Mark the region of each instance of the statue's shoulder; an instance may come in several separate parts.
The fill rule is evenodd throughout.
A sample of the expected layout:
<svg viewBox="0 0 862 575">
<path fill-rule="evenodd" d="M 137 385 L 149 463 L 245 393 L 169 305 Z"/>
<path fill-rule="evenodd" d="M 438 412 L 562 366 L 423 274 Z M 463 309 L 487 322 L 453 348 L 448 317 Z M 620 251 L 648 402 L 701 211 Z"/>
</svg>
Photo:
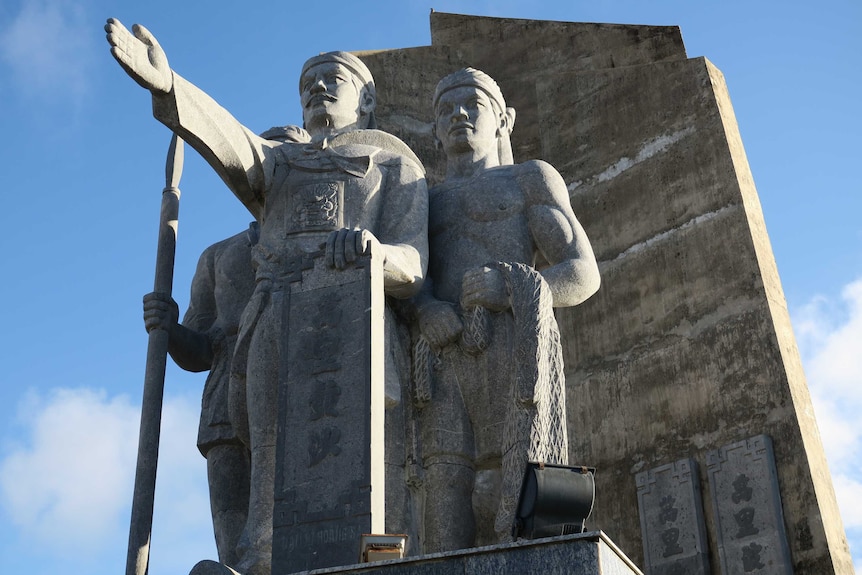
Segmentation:
<svg viewBox="0 0 862 575">
<path fill-rule="evenodd" d="M 247 250 L 253 244 L 249 230 L 244 230 L 234 235 L 219 241 L 209 246 L 201 253 L 201 260 L 210 259 L 216 259 L 226 252 L 239 247 Z"/>
<path fill-rule="evenodd" d="M 515 174 L 519 177 L 540 177 L 544 178 L 551 177 L 561 177 L 556 169 L 550 164 L 543 160 L 535 159 L 516 164 L 511 166 Z"/>
<path fill-rule="evenodd" d="M 417 170 L 424 176 L 425 171 L 422 163 L 412 150 L 399 138 L 386 132 L 379 130 L 365 129 L 367 130 L 356 130 L 340 134 L 331 140 L 330 144 L 333 148 L 350 146 L 367 147 L 376 149 L 375 160 L 379 165 L 401 165 L 406 164 Z"/>
<path fill-rule="evenodd" d="M 542 160 L 531 160 L 511 166 L 515 170 L 514 174 L 529 203 L 559 203 L 564 201 L 568 204 L 568 192 L 564 181 L 560 173 L 550 164 Z"/>
</svg>

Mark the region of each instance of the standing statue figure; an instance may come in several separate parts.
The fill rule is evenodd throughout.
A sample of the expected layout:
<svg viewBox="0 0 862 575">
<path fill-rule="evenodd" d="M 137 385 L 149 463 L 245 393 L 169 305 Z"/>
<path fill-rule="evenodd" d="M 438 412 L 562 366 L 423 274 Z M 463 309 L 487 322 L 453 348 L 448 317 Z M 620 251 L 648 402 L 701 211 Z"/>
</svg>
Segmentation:
<svg viewBox="0 0 862 575">
<path fill-rule="evenodd" d="M 169 354 L 180 368 L 193 372 L 209 371 L 203 391 L 197 447 L 206 459 L 212 521 L 219 561 L 227 565 L 235 565 L 238 561 L 237 545 L 247 520 L 250 484 L 248 423 L 244 413 L 235 414 L 242 419 L 232 420 L 229 413 L 229 394 L 232 362 L 242 314 L 253 293 L 255 276 L 252 264 L 252 249 L 259 237 L 259 222 L 250 223 L 248 229 L 210 246 L 201 254 L 191 283 L 189 306 L 180 324 L 177 302 L 165 294 L 154 292 L 144 296 L 144 321 L 146 330 L 165 329 L 169 335 Z M 273 127 L 260 136 L 277 141 L 305 142 L 311 139 L 306 131 L 295 126 Z M 236 401 L 243 404 L 241 396 Z"/>
<path fill-rule="evenodd" d="M 283 296 L 296 272 L 325 245 L 325 262 L 335 270 L 350 268 L 358 255 L 373 253 L 383 261 L 383 282 L 386 295 L 402 298 L 413 296 L 421 286 L 427 263 L 427 190 L 422 168 L 408 147 L 394 137 L 374 129 L 375 88 L 369 69 L 350 53 L 332 52 L 310 58 L 304 65 L 299 82 L 304 124 L 313 139 L 307 144 L 272 142 L 256 135 L 200 90 L 174 72 L 154 36 L 137 24 L 133 34 L 113 18 L 105 26 L 112 55 L 133 79 L 152 93 L 154 116 L 198 151 L 260 223 L 260 238 L 252 253 L 256 274 L 254 293 L 242 317 L 233 370 L 244 375 L 251 454 L 251 484 L 248 520 L 240 542 L 240 558 L 234 568 L 245 575 L 269 575 L 271 570 L 278 392 L 283 336 L 290 331 Z M 232 400 L 231 412 L 238 408 Z"/>
<path fill-rule="evenodd" d="M 559 332 L 552 308 L 578 305 L 597 291 L 600 283 L 599 271 L 588 238 L 572 210 L 565 183 L 555 168 L 540 160 L 514 164 L 509 137 L 515 117 L 494 80 L 482 72 L 468 67 L 441 79 L 434 94 L 435 136 L 447 156 L 446 180 L 429 191 L 430 276 L 414 301 L 420 334 L 414 365 L 417 398 L 423 403 L 420 414 L 420 434 L 425 482 L 425 552 L 449 550 L 510 540 L 521 482 L 528 459 L 566 465 L 568 457 L 565 417 L 565 388 Z"/>
<path fill-rule="evenodd" d="M 201 255 L 192 281 L 189 306 L 182 323 L 178 323 L 178 308 L 176 303 L 164 294 L 154 292 L 144 296 L 144 321 L 148 332 L 154 329 L 167 329 L 169 336 L 169 353 L 179 367 L 192 372 L 210 371 L 204 387 L 197 447 L 207 460 L 207 473 L 214 533 L 220 562 L 229 565 L 237 564 L 237 546 L 247 519 L 249 496 L 249 450 L 241 440 L 243 422 L 231 421 L 228 411 L 228 394 L 232 361 L 241 315 L 254 290 L 254 273 L 251 263 L 251 248 L 257 243 L 258 223 L 253 221 L 249 229 L 208 247 Z"/>
</svg>

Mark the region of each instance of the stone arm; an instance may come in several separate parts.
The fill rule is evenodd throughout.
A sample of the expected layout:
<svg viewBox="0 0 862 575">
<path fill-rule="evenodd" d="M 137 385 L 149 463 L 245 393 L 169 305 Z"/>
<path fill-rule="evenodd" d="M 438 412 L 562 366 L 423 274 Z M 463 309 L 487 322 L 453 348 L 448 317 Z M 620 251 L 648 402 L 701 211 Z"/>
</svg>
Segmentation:
<svg viewBox="0 0 862 575">
<path fill-rule="evenodd" d="M 204 251 L 200 259 L 192 282 L 190 304 L 182 323 L 178 322 L 178 307 L 175 301 L 165 294 L 153 292 L 144 296 L 144 316 L 145 326 L 148 332 L 154 329 L 165 329 L 169 334 L 168 351 L 175 363 L 184 370 L 195 372 L 205 371 L 211 369 L 214 357 L 213 350 L 213 337 L 217 315 L 214 287 L 214 251 L 211 247 Z"/>
<path fill-rule="evenodd" d="M 134 25 L 131 33 L 117 19 L 109 18 L 105 27 L 112 54 L 119 64 L 137 83 L 152 92 L 154 116 L 198 151 L 215 170 L 231 190 L 258 220 L 261 216 L 265 193 L 271 180 L 273 161 L 272 148 L 278 144 L 259 137 L 244 127 L 229 113 L 203 92 L 171 70 L 166 55 L 153 35 L 141 25 Z"/>
<path fill-rule="evenodd" d="M 417 294 L 407 301 L 405 306 L 409 314 L 417 323 L 421 334 L 434 349 L 440 349 L 457 340 L 463 330 L 463 323 L 454 304 L 436 298 L 433 293 L 433 280 L 428 276 Z"/>
<path fill-rule="evenodd" d="M 163 329 L 169 333 L 168 351 L 175 362 L 183 369 L 194 372 L 204 371 L 210 369 L 212 362 L 211 341 L 207 334 L 192 330 L 178 322 L 178 307 L 176 303 L 171 297 L 163 293 L 153 292 L 144 296 L 143 300 L 144 310 L 144 321 L 147 332 L 157 329 Z"/>
<path fill-rule="evenodd" d="M 598 266 L 590 243 L 584 230 L 573 212 L 565 183 L 555 168 L 545 162 L 536 160 L 522 164 L 517 176 L 519 184 L 526 197 L 528 225 L 536 247 L 549 266 L 539 270 L 552 291 L 554 307 L 566 307 L 580 304 L 594 294 L 600 286 L 600 276 Z"/>
<path fill-rule="evenodd" d="M 217 307 L 215 297 L 215 251 L 212 246 L 201 254 L 192 282 L 189 307 L 186 312 L 181 325 L 178 321 L 178 311 L 176 302 L 164 294 L 151 293 L 144 297 L 145 323 L 148 331 L 154 328 L 168 329 L 169 335 L 168 352 L 179 367 L 190 372 L 199 372 L 211 369 L 214 358 L 213 349 L 213 338 L 217 316 Z"/>
<path fill-rule="evenodd" d="M 421 287 L 426 275 L 428 259 L 428 194 L 426 181 L 421 169 L 408 160 L 401 159 L 385 162 L 386 175 L 380 191 L 384 194 L 377 235 L 383 255 L 384 287 L 387 294 L 399 298 L 407 298 L 417 293 Z"/>
<path fill-rule="evenodd" d="M 238 122 L 233 116 L 202 91 L 172 71 L 172 89 L 166 93 L 153 93 L 153 113 L 156 118 L 181 137 L 203 157 L 218 174 L 234 194 L 259 221 L 262 217 L 266 192 L 271 184 L 275 164 L 274 149 L 279 143 L 261 138 Z"/>
</svg>

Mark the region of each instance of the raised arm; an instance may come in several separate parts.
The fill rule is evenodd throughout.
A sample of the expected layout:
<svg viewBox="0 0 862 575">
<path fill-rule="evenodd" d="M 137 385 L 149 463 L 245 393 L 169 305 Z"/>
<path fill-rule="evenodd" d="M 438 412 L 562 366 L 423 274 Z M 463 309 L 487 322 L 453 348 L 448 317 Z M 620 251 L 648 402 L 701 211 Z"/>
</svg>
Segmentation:
<svg viewBox="0 0 862 575">
<path fill-rule="evenodd" d="M 110 18 L 105 27 L 112 54 L 119 64 L 137 83 L 152 92 L 154 116 L 196 149 L 221 177 L 228 187 L 257 219 L 261 218 L 264 199 L 272 176 L 274 160 L 273 148 L 279 144 L 259 137 L 241 124 L 227 111 L 206 94 L 171 70 L 166 55 L 150 32 L 136 23 L 130 33 L 118 20 Z"/>
</svg>

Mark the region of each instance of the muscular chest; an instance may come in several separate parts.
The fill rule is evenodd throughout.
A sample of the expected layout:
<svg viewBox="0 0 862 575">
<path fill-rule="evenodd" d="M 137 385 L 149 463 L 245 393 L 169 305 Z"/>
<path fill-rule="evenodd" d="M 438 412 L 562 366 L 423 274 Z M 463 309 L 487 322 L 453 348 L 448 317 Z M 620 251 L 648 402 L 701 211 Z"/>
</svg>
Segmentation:
<svg viewBox="0 0 862 575">
<path fill-rule="evenodd" d="M 442 186 L 431 193 L 429 211 L 429 229 L 432 237 L 438 235 L 483 235 L 510 232 L 526 226 L 524 196 L 514 178 L 495 177 L 481 177 L 453 186 Z"/>
<path fill-rule="evenodd" d="M 511 177 L 481 177 L 457 186 L 435 188 L 430 195 L 429 226 L 431 260 L 430 267 L 438 295 L 449 301 L 457 301 L 463 273 L 468 269 L 496 261 L 532 263 L 534 248 L 526 215 L 526 201 L 517 181 Z"/>
</svg>

